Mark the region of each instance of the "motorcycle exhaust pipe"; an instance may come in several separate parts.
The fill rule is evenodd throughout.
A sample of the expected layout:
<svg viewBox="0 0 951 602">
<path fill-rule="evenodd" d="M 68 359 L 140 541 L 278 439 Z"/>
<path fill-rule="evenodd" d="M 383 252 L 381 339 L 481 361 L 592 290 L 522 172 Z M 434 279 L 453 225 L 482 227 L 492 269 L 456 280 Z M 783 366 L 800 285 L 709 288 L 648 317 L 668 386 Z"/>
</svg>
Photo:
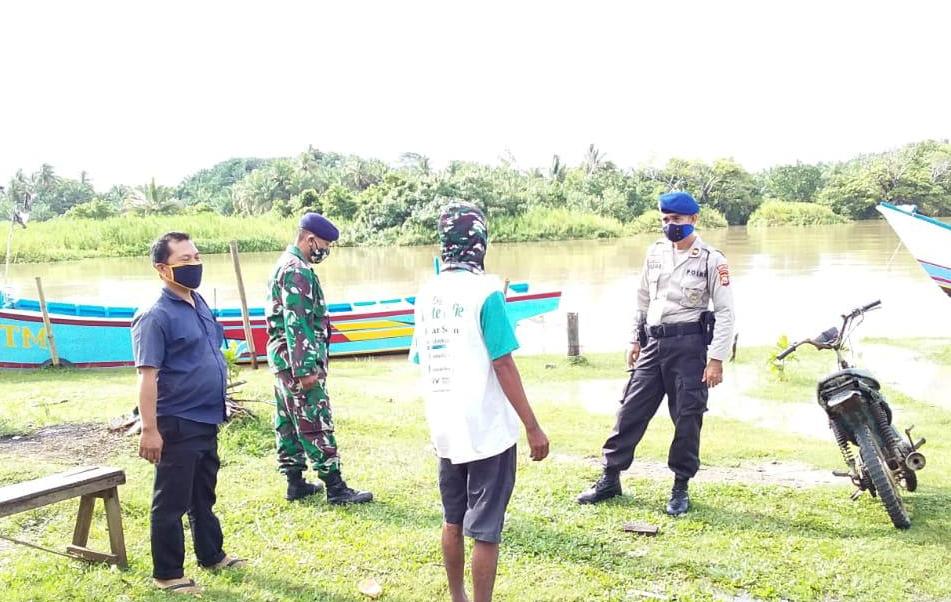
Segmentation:
<svg viewBox="0 0 951 602">
<path fill-rule="evenodd" d="M 905 459 L 905 463 L 907 467 L 915 471 L 918 471 L 924 468 L 926 464 L 926 458 L 922 453 L 915 451 L 909 454 Z"/>
</svg>

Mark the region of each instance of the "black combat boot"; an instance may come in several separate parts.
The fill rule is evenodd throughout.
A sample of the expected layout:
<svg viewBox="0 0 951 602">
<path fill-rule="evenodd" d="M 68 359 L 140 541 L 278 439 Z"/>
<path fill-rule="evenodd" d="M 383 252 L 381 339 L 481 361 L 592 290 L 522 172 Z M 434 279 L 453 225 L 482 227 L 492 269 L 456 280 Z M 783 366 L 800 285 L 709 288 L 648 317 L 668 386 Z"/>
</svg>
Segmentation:
<svg viewBox="0 0 951 602">
<path fill-rule="evenodd" d="M 621 495 L 622 493 L 618 470 L 606 468 L 597 482 L 589 489 L 577 497 L 578 504 L 593 504 Z"/>
<path fill-rule="evenodd" d="M 286 473 L 287 483 L 287 490 L 285 500 L 292 501 L 302 499 L 306 497 L 311 496 L 323 491 L 323 485 L 318 483 L 309 483 L 303 477 L 301 471 L 290 471 Z"/>
<path fill-rule="evenodd" d="M 677 477 L 671 491 L 671 495 L 666 507 L 666 514 L 673 516 L 678 516 L 684 514 L 689 510 L 688 479 Z"/>
<path fill-rule="evenodd" d="M 354 490 L 348 487 L 339 472 L 331 472 L 326 477 L 322 477 L 327 489 L 327 499 L 329 503 L 338 505 L 349 504 L 364 503 L 372 501 L 373 497 L 373 493 Z"/>
</svg>

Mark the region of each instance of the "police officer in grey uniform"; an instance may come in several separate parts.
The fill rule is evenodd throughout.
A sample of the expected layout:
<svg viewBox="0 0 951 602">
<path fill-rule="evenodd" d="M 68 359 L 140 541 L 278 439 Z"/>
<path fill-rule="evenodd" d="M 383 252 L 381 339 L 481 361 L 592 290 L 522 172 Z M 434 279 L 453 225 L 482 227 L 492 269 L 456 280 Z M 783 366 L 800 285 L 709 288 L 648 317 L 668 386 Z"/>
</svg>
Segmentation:
<svg viewBox="0 0 951 602">
<path fill-rule="evenodd" d="M 703 413 L 707 410 L 708 389 L 722 382 L 722 362 L 729 357 L 733 332 L 734 316 L 729 269 L 724 255 L 703 242 L 693 231 L 701 209 L 692 196 L 684 192 L 672 192 L 659 196 L 665 236 L 648 249 L 637 295 L 637 308 L 627 360 L 631 373 L 613 431 L 603 446 L 603 474 L 594 486 L 578 497 L 578 503 L 590 504 L 621 495 L 620 471 L 630 468 L 635 449 L 665 395 L 675 429 L 667 464 L 676 476 L 666 511 L 675 516 L 685 513 L 689 507 L 687 484 L 699 469 L 699 443 Z"/>
</svg>

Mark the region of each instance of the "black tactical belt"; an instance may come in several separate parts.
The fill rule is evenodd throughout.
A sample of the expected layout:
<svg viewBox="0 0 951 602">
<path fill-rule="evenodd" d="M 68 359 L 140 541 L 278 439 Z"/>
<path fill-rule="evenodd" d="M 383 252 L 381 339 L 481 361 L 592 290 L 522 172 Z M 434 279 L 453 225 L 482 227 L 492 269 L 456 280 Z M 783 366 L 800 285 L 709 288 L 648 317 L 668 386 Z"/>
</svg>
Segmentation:
<svg viewBox="0 0 951 602">
<path fill-rule="evenodd" d="M 652 338 L 662 338 L 694 334 L 701 334 L 703 331 L 701 324 L 698 322 L 683 322 L 679 323 L 669 323 L 650 326 L 647 326 L 647 333 Z"/>
</svg>

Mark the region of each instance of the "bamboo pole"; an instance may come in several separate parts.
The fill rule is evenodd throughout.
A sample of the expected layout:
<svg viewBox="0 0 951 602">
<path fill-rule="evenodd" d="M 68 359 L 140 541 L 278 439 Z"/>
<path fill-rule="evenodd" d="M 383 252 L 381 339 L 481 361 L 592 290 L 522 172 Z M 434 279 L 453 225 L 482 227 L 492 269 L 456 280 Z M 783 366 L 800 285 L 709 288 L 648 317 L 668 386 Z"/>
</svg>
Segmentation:
<svg viewBox="0 0 951 602">
<path fill-rule="evenodd" d="M 240 264 L 237 241 L 230 241 L 230 250 L 233 262 L 241 304 L 243 323 L 247 347 L 251 356 L 251 361 L 253 369 L 258 369 L 257 353 L 255 348 L 243 281 Z"/>
<path fill-rule="evenodd" d="M 48 313 L 45 297 L 40 277 L 35 277 L 41 311 L 46 331 L 51 358 L 53 366 L 59 367 L 60 361 L 56 347 L 52 326 Z"/>
</svg>

